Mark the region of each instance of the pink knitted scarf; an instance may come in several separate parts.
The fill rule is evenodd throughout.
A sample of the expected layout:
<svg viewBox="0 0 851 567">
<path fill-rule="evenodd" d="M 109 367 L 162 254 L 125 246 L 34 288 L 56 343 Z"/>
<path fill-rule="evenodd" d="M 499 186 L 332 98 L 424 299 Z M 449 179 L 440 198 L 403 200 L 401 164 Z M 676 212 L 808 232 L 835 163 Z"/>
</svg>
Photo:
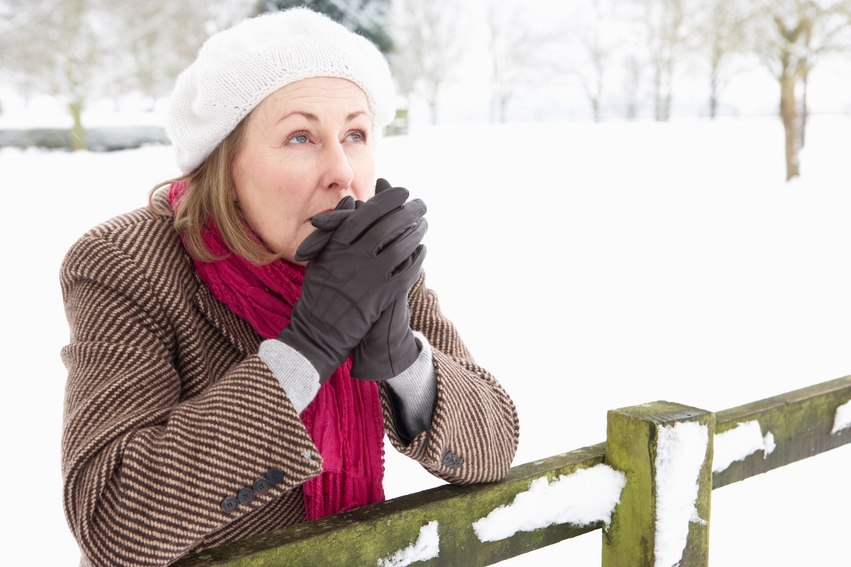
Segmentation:
<svg viewBox="0 0 851 567">
<path fill-rule="evenodd" d="M 382 413 L 377 385 L 373 382 L 352 379 L 350 375 L 351 361 L 349 357 L 320 388 L 316 399 L 299 415 L 323 458 L 323 473 L 303 484 L 306 517 L 310 520 L 384 500 L 383 484 L 384 461 Z M 304 268 L 281 260 L 260 266 L 229 252 L 215 222 L 211 219 L 204 229 L 204 243 L 213 254 L 227 258 L 209 263 L 193 260 L 196 271 L 216 298 L 249 323 L 264 338 L 274 338 L 290 321 L 293 306 L 301 293 Z M 173 209 L 177 210 L 186 186 L 182 181 L 169 186 L 168 198 Z"/>
</svg>

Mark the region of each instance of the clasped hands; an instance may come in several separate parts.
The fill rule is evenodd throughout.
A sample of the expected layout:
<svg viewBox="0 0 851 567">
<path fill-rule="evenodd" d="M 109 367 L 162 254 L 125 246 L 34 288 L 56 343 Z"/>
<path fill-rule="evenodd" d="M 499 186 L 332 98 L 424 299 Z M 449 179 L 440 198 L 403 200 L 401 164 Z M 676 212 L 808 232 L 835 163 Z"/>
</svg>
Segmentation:
<svg viewBox="0 0 851 567">
<path fill-rule="evenodd" d="M 357 379 L 384 380 L 394 377 L 411 365 L 419 355 L 419 350 L 410 328 L 407 293 L 419 277 L 426 250 L 421 241 L 427 230 L 426 205 L 418 198 L 406 203 L 410 192 L 400 187 L 392 187 L 385 179 L 379 179 L 376 185 L 376 195 L 364 203 L 349 196 L 340 201 L 335 210 L 316 216 L 311 223 L 318 229 L 301 242 L 294 259 L 307 262 L 300 299 L 294 305 L 290 323 L 277 338 L 302 354 L 316 369 L 322 384 L 351 353 L 353 360 L 351 375 Z"/>
</svg>

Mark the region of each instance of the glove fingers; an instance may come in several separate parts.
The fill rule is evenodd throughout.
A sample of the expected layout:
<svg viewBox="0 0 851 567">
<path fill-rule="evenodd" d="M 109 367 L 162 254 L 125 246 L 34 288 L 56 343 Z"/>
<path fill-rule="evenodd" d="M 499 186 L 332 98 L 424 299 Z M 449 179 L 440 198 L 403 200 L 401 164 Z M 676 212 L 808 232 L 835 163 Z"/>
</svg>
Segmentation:
<svg viewBox="0 0 851 567">
<path fill-rule="evenodd" d="M 427 220 L 421 217 L 416 219 L 408 225 L 400 225 L 408 220 L 418 209 L 405 211 L 407 214 L 395 217 L 396 213 L 390 215 L 392 223 L 382 221 L 374 226 L 363 238 L 370 238 L 364 245 L 377 240 L 370 248 L 370 253 L 374 258 L 387 254 L 387 260 L 381 264 L 386 266 L 394 263 L 397 259 L 409 256 L 421 241 L 427 231 L 428 225 Z M 301 244 L 296 251 L 295 259 L 300 262 L 309 261 L 315 258 L 328 243 L 338 227 L 352 211 L 333 211 L 316 217 L 313 224 L 319 229 L 310 234 Z M 381 235 L 382 230 L 390 230 L 388 234 Z M 400 271 L 391 266 L 394 272 Z"/>
<path fill-rule="evenodd" d="M 370 250 L 370 254 L 375 258 L 382 258 L 380 265 L 392 268 L 397 265 L 407 257 L 411 255 L 417 247 L 422 241 L 428 227 L 428 221 L 424 218 L 419 218 L 410 225 L 403 228 L 401 232 L 388 234 L 385 238 L 380 241 Z"/>
<path fill-rule="evenodd" d="M 354 209 L 346 209 L 344 210 L 335 210 L 323 213 L 313 217 L 311 224 L 318 229 L 327 230 L 335 230 L 350 215 L 354 212 Z"/>
<path fill-rule="evenodd" d="M 427 210 L 425 204 L 419 199 L 414 199 L 396 210 L 386 215 L 378 221 L 358 239 L 358 244 L 371 252 L 374 256 L 392 246 L 393 241 L 412 230 L 415 224 L 423 220 L 423 216 Z"/>
<path fill-rule="evenodd" d="M 356 209 L 356 213 L 349 216 L 340 226 L 337 230 L 335 239 L 343 244 L 350 244 L 371 228 L 374 224 L 389 213 L 402 206 L 409 196 L 409 192 L 403 188 L 393 187 L 372 198 Z"/>
<path fill-rule="evenodd" d="M 306 237 L 296 251 L 295 260 L 300 262 L 313 260 L 327 244 L 331 237 L 333 232 L 353 211 L 357 206 L 358 201 L 349 195 L 340 200 L 334 210 L 318 215 L 312 219 L 312 225 L 318 229 Z"/>
<path fill-rule="evenodd" d="M 327 244 L 333 234 L 333 231 L 325 230 L 316 230 L 305 238 L 296 250 L 295 260 L 299 262 L 304 262 L 313 260 Z"/>
<path fill-rule="evenodd" d="M 407 292 L 413 285 L 419 277 L 426 254 L 427 248 L 421 243 L 414 251 L 400 263 L 396 265 L 392 271 L 388 274 L 388 281 L 394 281 Z"/>
<path fill-rule="evenodd" d="M 390 183 L 386 179 L 382 178 L 378 178 L 376 182 L 375 189 L 375 194 L 377 195 L 392 187 Z"/>
<path fill-rule="evenodd" d="M 340 200 L 336 206 L 334 210 L 351 210 L 356 208 L 356 201 L 353 197 L 349 195 Z"/>
<path fill-rule="evenodd" d="M 312 224 L 317 228 L 328 230 L 336 229 L 339 225 L 353 210 L 357 208 L 357 201 L 351 196 L 346 196 L 338 202 L 334 210 L 319 214 L 312 219 Z"/>
</svg>

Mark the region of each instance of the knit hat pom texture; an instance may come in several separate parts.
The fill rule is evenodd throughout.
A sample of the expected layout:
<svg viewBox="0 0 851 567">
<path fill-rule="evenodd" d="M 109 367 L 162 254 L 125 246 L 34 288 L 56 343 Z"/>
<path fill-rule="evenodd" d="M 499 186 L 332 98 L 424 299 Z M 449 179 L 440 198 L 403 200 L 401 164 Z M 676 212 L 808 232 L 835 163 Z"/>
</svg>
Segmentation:
<svg viewBox="0 0 851 567">
<path fill-rule="evenodd" d="M 183 174 L 188 174 L 198 167 L 245 116 L 270 94 L 291 83 L 313 77 L 331 77 L 347 79 L 360 87 L 366 95 L 373 129 L 382 129 L 392 121 L 395 115 L 394 88 L 387 62 L 375 45 L 325 16 L 305 8 L 296 8 L 246 19 L 233 27 L 210 37 L 203 45 L 196 60 L 178 77 L 171 101 L 166 129 L 174 147 L 178 167 Z"/>
</svg>

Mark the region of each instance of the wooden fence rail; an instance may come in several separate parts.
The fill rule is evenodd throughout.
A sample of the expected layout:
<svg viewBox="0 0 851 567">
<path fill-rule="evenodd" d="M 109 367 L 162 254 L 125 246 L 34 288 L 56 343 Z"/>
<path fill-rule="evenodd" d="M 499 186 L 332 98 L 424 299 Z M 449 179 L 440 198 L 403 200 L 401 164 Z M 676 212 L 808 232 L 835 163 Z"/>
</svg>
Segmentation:
<svg viewBox="0 0 851 567">
<path fill-rule="evenodd" d="M 670 566 L 669 558 L 678 553 L 679 567 L 707 567 L 708 562 L 710 503 L 712 490 L 817 454 L 851 442 L 850 418 L 851 376 L 845 377 L 716 413 L 664 401 L 609 411 L 606 442 L 512 468 L 507 477 L 499 483 L 467 486 L 443 486 L 214 548 L 182 558 L 175 567 L 224 566 L 356 566 L 399 567 L 410 564 L 400 550 L 418 551 L 408 557 L 431 556 L 414 564 L 421 566 L 486 566 L 573 537 L 608 526 L 603 532 L 602 566 Z M 536 481 L 552 484 L 601 465 L 626 480 L 610 518 L 598 519 L 585 524 L 557 523 L 530 531 L 516 531 L 494 541 L 482 541 L 473 525 L 502 506 L 509 506 Z M 682 491 L 669 490 L 678 486 L 694 493 L 683 518 Z"/>
</svg>

